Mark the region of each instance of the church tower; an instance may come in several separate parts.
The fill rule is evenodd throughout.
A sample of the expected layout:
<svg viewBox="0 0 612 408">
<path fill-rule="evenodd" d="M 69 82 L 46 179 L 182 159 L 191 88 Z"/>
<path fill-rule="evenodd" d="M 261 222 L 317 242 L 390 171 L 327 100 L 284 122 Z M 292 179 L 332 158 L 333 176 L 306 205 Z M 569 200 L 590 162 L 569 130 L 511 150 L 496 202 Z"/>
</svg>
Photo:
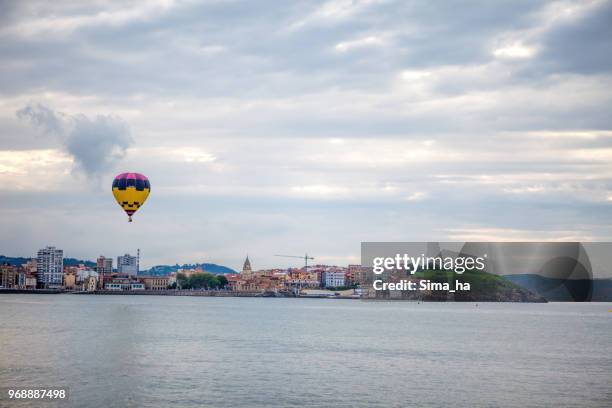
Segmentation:
<svg viewBox="0 0 612 408">
<path fill-rule="evenodd" d="M 247 256 L 245 260 L 241 274 L 244 275 L 250 275 L 252 272 L 252 270 L 250 262 L 248 255 Z"/>
</svg>

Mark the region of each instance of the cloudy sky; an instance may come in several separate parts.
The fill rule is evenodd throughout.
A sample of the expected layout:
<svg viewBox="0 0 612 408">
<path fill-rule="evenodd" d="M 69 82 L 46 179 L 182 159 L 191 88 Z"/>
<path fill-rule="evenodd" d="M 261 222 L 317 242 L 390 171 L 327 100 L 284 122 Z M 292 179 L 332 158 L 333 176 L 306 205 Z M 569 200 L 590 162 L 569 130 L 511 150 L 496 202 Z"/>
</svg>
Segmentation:
<svg viewBox="0 0 612 408">
<path fill-rule="evenodd" d="M 308 251 L 320 262 L 336 264 L 359 262 L 360 241 L 445 240 L 612 240 L 612 1 L 444 2 L 435 7 L 431 2 L 335 0 L 290 2 L 188 1 L 81 2 L 0 2 L 0 254 L 30 256 L 42 245 L 61 246 L 67 256 L 91 259 L 100 254 L 114 256 L 141 248 L 145 267 L 158 263 L 213 262 L 239 268 L 246 253 L 250 255 L 254 268 L 300 265 L 300 261 L 273 257 L 277 253 L 300 254 Z M 146 174 L 152 182 L 152 195 L 130 225 L 110 193 L 113 176 L 126 170 Z"/>
</svg>

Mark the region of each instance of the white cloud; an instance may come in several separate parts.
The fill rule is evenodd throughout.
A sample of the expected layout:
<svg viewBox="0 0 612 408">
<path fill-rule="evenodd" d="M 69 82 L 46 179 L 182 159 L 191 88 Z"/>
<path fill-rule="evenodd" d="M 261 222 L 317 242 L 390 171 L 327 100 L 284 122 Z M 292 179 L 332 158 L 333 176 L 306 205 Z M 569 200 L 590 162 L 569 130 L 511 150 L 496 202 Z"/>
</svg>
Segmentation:
<svg viewBox="0 0 612 408">
<path fill-rule="evenodd" d="M 384 0 L 328 0 L 304 18 L 301 18 L 291 24 L 289 29 L 297 29 L 312 24 L 328 21 L 335 21 L 349 18 L 350 17 L 365 10 L 369 7 L 376 4 L 384 2 Z"/>
<path fill-rule="evenodd" d="M 206 163 L 215 161 L 216 157 L 210 153 L 203 150 L 197 147 L 182 147 L 178 148 L 172 148 L 167 150 L 166 153 L 170 155 L 171 157 L 175 157 L 188 163 L 196 162 L 197 163 Z"/>
<path fill-rule="evenodd" d="M 291 187 L 291 191 L 301 196 L 328 196 L 346 194 L 350 191 L 348 188 L 342 186 L 322 185 L 303 185 L 301 186 L 295 186 Z"/>
<path fill-rule="evenodd" d="M 584 242 L 597 241 L 596 237 L 588 231 L 579 231 L 552 229 L 541 230 L 533 229 L 498 228 L 472 226 L 470 227 L 451 229 L 446 230 L 448 239 L 455 241 L 480 242 L 528 242 L 532 241 L 553 242 Z"/>
<path fill-rule="evenodd" d="M 415 81 L 422 80 L 428 78 L 432 76 L 432 72 L 428 71 L 410 70 L 405 70 L 400 73 L 400 77 L 402 80 L 409 81 Z"/>
<path fill-rule="evenodd" d="M 426 197 L 427 199 L 427 195 L 426 193 L 421 191 L 418 191 L 411 194 L 404 199 L 407 201 L 420 201 L 425 199 Z"/>
<path fill-rule="evenodd" d="M 380 36 L 373 35 L 353 40 L 341 42 L 335 45 L 335 50 L 339 52 L 347 52 L 352 50 L 365 48 L 378 47 L 382 46 L 386 44 L 386 40 Z"/>
<path fill-rule="evenodd" d="M 174 0 L 149 0 L 139 2 L 133 7 L 126 7 L 123 5 L 116 8 L 107 10 L 103 9 L 91 14 L 73 15 L 67 16 L 55 15 L 52 11 L 46 16 L 42 16 L 35 14 L 31 17 L 22 21 L 17 24 L 5 26 L 0 32 L 26 37 L 54 34 L 68 34 L 80 28 L 98 25 L 107 25 L 114 26 L 126 24 L 135 21 L 149 19 L 167 10 L 173 6 Z"/>
<path fill-rule="evenodd" d="M 536 48 L 524 45 L 520 43 L 514 43 L 512 44 L 506 45 L 496 49 L 493 51 L 493 55 L 500 58 L 517 59 L 524 59 L 533 57 L 537 52 Z"/>
<path fill-rule="evenodd" d="M 41 150 L 23 150 L 19 151 L 11 150 L 0 150 L 0 180 L 1 190 L 7 191 L 14 190 L 37 191 L 52 191 L 65 186 L 67 176 L 73 164 L 73 160 L 67 155 L 59 150 L 51 149 L 45 149 Z"/>
</svg>

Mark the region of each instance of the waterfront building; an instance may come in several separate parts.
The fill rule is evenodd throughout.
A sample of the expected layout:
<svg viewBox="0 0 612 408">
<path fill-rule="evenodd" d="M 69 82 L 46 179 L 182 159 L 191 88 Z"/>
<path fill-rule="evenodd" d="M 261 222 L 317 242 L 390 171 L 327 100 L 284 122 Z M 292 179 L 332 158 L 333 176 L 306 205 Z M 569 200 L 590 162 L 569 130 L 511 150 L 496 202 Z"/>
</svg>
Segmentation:
<svg viewBox="0 0 612 408">
<path fill-rule="evenodd" d="M 105 290 L 120 290 L 124 291 L 131 290 L 145 290 L 145 288 L 144 284 L 137 282 L 125 283 L 111 282 L 105 284 Z"/>
<path fill-rule="evenodd" d="M 143 283 L 133 279 L 129 277 L 116 277 L 109 282 L 105 282 L 104 289 L 109 290 L 119 290 L 123 291 L 136 290 L 144 290 L 145 288 Z"/>
<path fill-rule="evenodd" d="M 248 255 L 247 256 L 244 262 L 243 267 L 241 274 L 245 276 L 246 277 L 248 277 L 252 275 L 252 269 L 250 261 Z"/>
<path fill-rule="evenodd" d="M 341 269 L 330 269 L 323 271 L 321 276 L 322 282 L 323 287 L 338 287 L 345 286 L 345 271 Z"/>
<path fill-rule="evenodd" d="M 227 288 L 233 291 L 254 291 L 265 290 L 264 287 L 270 287 L 269 277 L 273 275 L 266 272 L 268 271 L 263 271 L 253 272 L 251 264 L 248 255 L 247 255 L 240 274 L 227 274 L 225 276 L 228 281 Z"/>
<path fill-rule="evenodd" d="M 114 273 L 112 274 L 108 274 L 99 277 L 99 287 L 102 288 L 106 285 L 104 284 L 111 282 L 118 277 L 118 275 Z"/>
<path fill-rule="evenodd" d="M 264 271 L 257 272 L 253 272 L 252 276 L 246 279 L 241 282 L 241 290 L 250 291 L 276 291 L 284 289 L 285 285 L 285 275 L 277 274 L 271 274 Z"/>
<path fill-rule="evenodd" d="M 0 265 L 0 287 L 5 288 L 13 288 L 17 286 L 18 282 L 19 271 L 17 267 L 13 265 L 6 264 L 4 265 Z"/>
<path fill-rule="evenodd" d="M 16 282 L 16 287 L 20 289 L 25 289 L 26 280 L 26 276 L 27 276 L 24 268 L 20 268 L 22 269 L 17 273 Z"/>
<path fill-rule="evenodd" d="M 103 288 L 103 284 L 105 276 L 110 276 L 112 273 L 112 268 L 113 262 L 112 258 L 108 258 L 102 255 L 97 258 L 96 264 L 96 271 L 98 274 L 99 278 L 98 280 L 99 288 Z"/>
<path fill-rule="evenodd" d="M 347 275 L 347 285 L 357 285 L 361 286 L 366 284 L 368 268 L 364 267 L 361 265 L 349 265 Z"/>
<path fill-rule="evenodd" d="M 76 275 L 76 282 L 77 284 L 84 283 L 88 278 L 93 276 L 96 280 L 96 282 L 99 278 L 99 273 L 94 270 L 90 268 L 78 268 L 75 275 Z"/>
<path fill-rule="evenodd" d="M 229 290 L 234 291 L 242 291 L 243 289 L 243 283 L 246 281 L 243 281 L 240 274 L 227 274 L 225 276 L 228 281 L 228 282 L 227 286 Z"/>
<path fill-rule="evenodd" d="M 133 276 L 137 276 L 139 271 L 139 249 L 136 257 L 126 253 L 125 255 L 117 257 L 117 273 L 124 274 Z"/>
<path fill-rule="evenodd" d="M 24 268 L 19 268 L 17 278 L 17 284 L 16 284 L 19 289 L 36 289 L 36 276 L 30 273 Z"/>
<path fill-rule="evenodd" d="M 226 274 L 225 276 L 228 281 L 227 289 L 234 291 L 262 292 L 265 291 L 276 291 L 284 289 L 286 286 L 287 274 L 278 270 L 248 271 L 248 267 L 246 273 L 236 274 Z"/>
<path fill-rule="evenodd" d="M 144 284 L 146 290 L 164 290 L 168 289 L 170 277 L 166 276 L 138 276 L 138 280 Z"/>
<path fill-rule="evenodd" d="M 82 285 L 82 290 L 89 291 L 87 292 L 92 292 L 96 290 L 98 286 L 98 280 L 96 275 L 89 275 L 84 281 Z"/>
<path fill-rule="evenodd" d="M 286 275 L 285 285 L 299 290 L 309 288 L 319 288 L 321 284 L 316 272 L 312 271 L 307 272 L 303 269 L 289 269 Z"/>
<path fill-rule="evenodd" d="M 320 286 L 322 286 L 322 275 L 325 270 L 326 270 L 326 266 L 317 265 L 315 266 L 309 267 L 309 273 L 315 274 L 314 275 Z"/>
<path fill-rule="evenodd" d="M 76 285 L 76 273 L 70 272 L 64 274 L 64 287 L 65 289 L 74 290 Z"/>
<path fill-rule="evenodd" d="M 39 250 L 37 256 L 37 264 L 36 268 L 37 272 L 37 282 L 39 287 L 44 288 L 57 288 L 62 286 L 63 282 L 63 251 L 54 247 L 49 246 Z"/>
<path fill-rule="evenodd" d="M 26 272 L 27 273 L 35 276 L 37 271 L 37 259 L 35 258 L 31 259 L 24 264 L 23 265 L 24 268 Z"/>
</svg>

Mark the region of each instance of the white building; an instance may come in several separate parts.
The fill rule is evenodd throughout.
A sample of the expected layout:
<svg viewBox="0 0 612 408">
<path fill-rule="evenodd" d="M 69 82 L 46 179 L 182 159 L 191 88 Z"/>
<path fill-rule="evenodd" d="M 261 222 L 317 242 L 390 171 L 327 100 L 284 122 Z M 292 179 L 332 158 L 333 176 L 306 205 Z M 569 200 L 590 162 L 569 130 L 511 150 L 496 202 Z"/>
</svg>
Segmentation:
<svg viewBox="0 0 612 408">
<path fill-rule="evenodd" d="M 61 287 L 63 283 L 63 251 L 54 247 L 48 247 L 39 250 L 37 256 L 37 282 L 39 286 L 46 288 Z"/>
<path fill-rule="evenodd" d="M 139 256 L 133 256 L 126 254 L 122 256 L 118 256 L 117 261 L 117 269 L 118 273 L 130 275 L 134 276 L 138 275 L 139 269 Z"/>
<path fill-rule="evenodd" d="M 111 283 L 106 283 L 104 287 L 107 290 L 122 290 L 120 291 L 127 290 L 125 291 L 134 290 L 145 290 L 145 287 L 143 283 L 137 282 L 109 282 Z"/>
<path fill-rule="evenodd" d="M 345 286 L 345 272 L 342 270 L 329 270 L 322 272 L 321 279 L 324 287 L 338 287 Z"/>
<path fill-rule="evenodd" d="M 90 276 L 95 278 L 97 282 L 98 278 L 99 280 L 99 275 L 95 270 L 87 268 L 82 268 L 84 269 L 79 269 L 76 273 L 76 283 L 81 283 L 87 280 Z"/>
</svg>

